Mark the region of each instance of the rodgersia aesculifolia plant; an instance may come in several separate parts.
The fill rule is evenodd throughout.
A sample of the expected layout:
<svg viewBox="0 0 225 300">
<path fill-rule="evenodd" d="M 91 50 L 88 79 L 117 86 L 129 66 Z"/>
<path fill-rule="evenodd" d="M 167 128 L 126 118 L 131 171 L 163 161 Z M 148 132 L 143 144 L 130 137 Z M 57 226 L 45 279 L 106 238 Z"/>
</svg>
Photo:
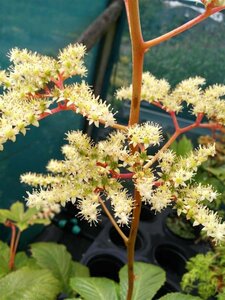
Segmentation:
<svg viewBox="0 0 225 300">
<path fill-rule="evenodd" d="M 48 175 L 28 173 L 21 176 L 21 181 L 34 187 L 33 193 L 29 193 L 26 199 L 29 206 L 41 208 L 46 206 L 71 202 L 79 208 L 79 215 L 90 223 L 97 223 L 102 210 L 104 210 L 127 246 L 128 255 L 129 285 L 127 299 L 131 299 L 134 280 L 133 272 L 134 248 L 142 203 L 148 203 L 154 211 L 160 212 L 170 204 L 177 209 L 178 214 L 183 213 L 197 225 L 201 224 L 208 235 L 217 243 L 225 238 L 225 225 L 216 213 L 211 211 L 201 203 L 206 200 L 211 202 L 216 199 L 217 193 L 212 187 L 194 183 L 190 180 L 196 173 L 198 167 L 211 156 L 215 155 L 215 146 L 211 144 L 207 146 L 201 146 L 185 157 L 178 157 L 168 148 L 178 136 L 197 127 L 225 132 L 225 103 L 221 98 L 225 93 L 225 85 L 214 85 L 204 89 L 205 79 L 200 77 L 185 79 L 172 90 L 167 80 L 156 78 L 148 72 L 142 75 L 144 55 L 147 50 L 190 28 L 215 13 L 225 8 L 225 1 L 202 1 L 205 5 L 205 13 L 164 35 L 148 41 L 143 41 L 140 24 L 138 0 L 125 0 L 130 31 L 133 57 L 133 84 L 129 87 L 120 89 L 117 93 L 117 99 L 131 99 L 130 119 L 127 127 L 116 123 L 115 115 L 110 106 L 94 95 L 91 89 L 86 82 L 67 84 L 67 79 L 76 75 L 84 77 L 87 72 L 83 60 L 86 48 L 82 45 L 70 45 L 61 51 L 56 59 L 16 48 L 9 53 L 9 58 L 12 64 L 9 69 L 0 73 L 1 83 L 5 91 L 0 99 L 1 119 L 0 118 L 1 134 L 0 139 L 1 149 L 7 140 L 15 141 L 17 133 L 25 134 L 29 125 L 39 126 L 39 120 L 64 110 L 71 110 L 86 117 L 90 124 L 110 126 L 115 129 L 106 140 L 95 143 L 85 134 L 79 131 L 68 132 L 66 138 L 68 142 L 62 149 L 65 159 L 58 161 L 53 159 L 47 164 Z M 140 101 L 146 101 L 168 113 L 174 125 L 174 133 L 169 140 L 160 147 L 163 141 L 161 126 L 150 121 L 139 125 Z M 176 117 L 182 109 L 184 103 L 189 107 L 189 111 L 196 118 L 191 125 L 181 128 Z M 123 186 L 124 180 L 132 180 L 135 194 L 131 195 Z M 157 144 L 159 148 L 155 155 L 148 155 L 148 149 Z M 124 234 L 119 226 L 127 226 L 131 228 L 129 236 Z M 113 215 L 107 208 L 106 201 L 111 201 Z"/>
</svg>

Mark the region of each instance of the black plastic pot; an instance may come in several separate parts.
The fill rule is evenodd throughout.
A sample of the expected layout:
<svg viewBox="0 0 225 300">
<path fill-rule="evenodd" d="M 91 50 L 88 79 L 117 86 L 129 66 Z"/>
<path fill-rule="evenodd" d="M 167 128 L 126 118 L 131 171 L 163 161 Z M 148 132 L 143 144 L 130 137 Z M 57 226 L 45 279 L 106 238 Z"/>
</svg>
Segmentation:
<svg viewBox="0 0 225 300">
<path fill-rule="evenodd" d="M 124 263 L 117 256 L 109 254 L 101 253 L 99 253 L 92 257 L 88 260 L 86 261 L 86 265 L 88 266 L 90 271 L 90 275 L 96 277 L 105 277 L 113 280 L 117 282 L 119 282 L 119 278 L 118 276 L 119 270 L 123 267 Z"/>
<path fill-rule="evenodd" d="M 171 234 L 165 224 L 165 220 L 172 210 L 171 209 L 167 209 L 160 214 L 156 214 L 148 207 L 144 207 L 143 210 L 136 243 L 135 260 L 155 264 L 160 266 L 166 271 L 167 277 L 167 281 L 160 291 L 161 294 L 168 292 L 180 291 L 180 287 L 179 283 L 181 278 L 185 271 L 186 260 L 198 253 L 204 253 L 209 250 L 209 245 L 202 242 L 197 244 L 192 240 L 186 240 Z M 118 281 L 118 272 L 120 268 L 123 265 L 127 263 L 127 256 L 124 244 L 121 238 L 112 226 L 110 222 L 108 222 L 94 241 L 83 257 L 81 261 L 83 263 L 90 267 L 92 276 L 104 276 Z M 129 234 L 129 228 L 122 228 L 125 234 Z"/>
</svg>

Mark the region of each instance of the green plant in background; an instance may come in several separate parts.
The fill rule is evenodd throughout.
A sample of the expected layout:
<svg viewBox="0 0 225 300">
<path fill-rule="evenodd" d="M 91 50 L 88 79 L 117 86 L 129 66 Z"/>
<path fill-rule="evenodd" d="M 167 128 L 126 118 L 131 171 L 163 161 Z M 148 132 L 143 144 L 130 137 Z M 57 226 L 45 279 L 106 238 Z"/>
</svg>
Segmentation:
<svg viewBox="0 0 225 300">
<path fill-rule="evenodd" d="M 205 185 L 209 184 L 213 186 L 217 190 L 219 194 L 215 202 L 209 203 L 209 207 L 215 210 L 217 210 L 220 215 L 224 218 L 224 210 L 223 208 L 225 204 L 225 143 L 224 136 L 220 134 L 219 136 L 218 134 L 214 136 L 201 136 L 199 139 L 199 143 L 203 145 L 209 144 L 213 141 L 215 142 L 216 152 L 215 157 L 211 158 L 206 162 L 202 164 L 197 173 L 195 177 L 195 180 Z"/>
<path fill-rule="evenodd" d="M 89 271 L 87 267 L 77 262 L 73 261 L 65 246 L 54 243 L 49 243 L 42 242 L 31 244 L 29 248 L 29 253 L 23 252 L 16 252 L 19 241 L 20 234 L 30 226 L 37 224 L 49 224 L 49 218 L 59 211 L 57 206 L 54 210 L 39 211 L 35 208 L 29 208 L 25 211 L 22 203 L 16 201 L 9 210 L 0 210 L 0 219 L 3 224 L 10 226 L 12 230 L 10 248 L 7 244 L 0 241 L 0 300 L 44 300 L 55 300 L 60 293 L 64 293 L 67 297 L 75 297 L 72 299 L 82 299 L 89 300 L 98 299 L 121 300 L 126 299 L 127 283 L 127 265 L 120 270 L 120 284 L 105 278 L 98 278 L 90 277 Z M 164 283 L 166 278 L 165 273 L 160 267 L 144 263 L 135 263 L 135 272 L 137 279 L 135 283 L 133 299 L 141 300 L 152 299 L 155 294 Z M 191 300 L 198 299 L 197 297 L 187 296 L 180 293 L 173 293 L 159 299 L 170 300 L 184 299 Z M 16 228 L 18 232 L 16 236 Z"/>
<path fill-rule="evenodd" d="M 55 300 L 60 293 L 64 293 L 68 295 L 68 297 L 74 295 L 69 283 L 71 278 L 78 276 L 82 277 L 89 276 L 89 271 L 87 267 L 77 262 L 73 261 L 70 254 L 66 249 L 64 245 L 60 245 L 53 243 L 46 243 L 42 242 L 33 244 L 30 245 L 29 257 L 25 252 L 17 252 L 15 259 L 15 267 L 13 271 L 9 272 L 4 271 L 4 268 L 8 259 L 10 250 L 7 245 L 1 242 L 0 247 L 1 255 L 0 270 L 4 272 L 0 273 L 0 287 L 1 293 L 0 300 L 15 300 L 13 299 L 23 300 L 27 299 L 32 300 Z"/>
<path fill-rule="evenodd" d="M 215 153 L 215 144 L 201 146 L 185 156 L 177 156 L 169 147 L 181 135 L 197 127 L 225 132 L 225 103 L 221 98 L 225 93 L 225 85 L 215 85 L 204 89 L 205 79 L 200 77 L 191 78 L 181 81 L 173 90 L 166 80 L 158 79 L 148 72 L 143 73 L 144 57 L 147 51 L 197 24 L 213 14 L 225 9 L 225 1 L 203 1 L 206 10 L 194 19 L 170 32 L 153 39 L 144 42 L 141 31 L 138 0 L 125 0 L 131 39 L 133 63 L 132 85 L 117 92 L 118 100 L 131 99 L 131 105 L 129 121 L 125 126 L 117 123 L 114 115 L 109 106 L 93 94 L 90 87 L 84 82 L 69 84 L 68 79 L 76 75 L 83 77 L 87 74 L 83 61 L 85 50 L 83 45 L 70 45 L 61 51 L 56 59 L 25 50 L 13 49 L 8 56 L 12 64 L 9 69 L 0 72 L 0 81 L 5 91 L 0 100 L 1 117 L 0 122 L 1 134 L 0 139 L 1 149 L 7 140 L 15 141 L 19 133 L 25 134 L 29 125 L 39 126 L 39 121 L 56 113 L 68 110 L 78 113 L 86 117 L 90 124 L 109 126 L 115 130 L 104 141 L 94 144 L 86 134 L 74 131 L 67 133 L 68 144 L 62 147 L 64 160 L 51 160 L 47 165 L 48 174 L 27 173 L 21 176 L 21 181 L 36 188 L 26 198 L 28 206 L 44 210 L 47 204 L 50 208 L 56 204 L 64 205 L 69 201 L 80 209 L 79 215 L 91 224 L 98 222 L 102 210 L 104 211 L 123 240 L 127 250 L 128 266 L 124 268 L 121 274 L 126 273 L 125 280 L 121 280 L 120 296 L 116 296 L 118 288 L 113 292 L 116 297 L 129 300 L 137 298 L 145 300 L 153 298 L 154 288 L 150 291 L 148 286 L 143 288 L 140 272 L 145 274 L 142 268 L 143 264 L 134 264 L 135 243 L 139 224 L 142 203 L 148 203 L 155 212 L 160 212 L 172 203 L 178 214 L 183 213 L 187 219 L 191 219 L 194 226 L 201 224 L 205 232 L 217 243 L 225 239 L 225 225 L 216 212 L 212 211 L 205 205 L 205 201 L 213 202 L 218 194 L 212 187 L 191 182 L 199 166 Z M 174 126 L 174 133 L 164 145 L 160 146 L 162 139 L 162 128 L 157 124 L 150 122 L 139 124 L 140 106 L 142 100 L 168 113 Z M 186 127 L 180 126 L 177 116 L 182 110 L 184 104 L 189 107 L 189 112 L 194 115 L 194 121 Z M 124 180 L 130 181 L 135 189 L 131 196 L 122 184 Z M 159 150 L 153 155 L 148 154 L 148 148 L 159 145 Z M 17 270 L 2 279 L 4 287 L 8 276 L 12 276 L 11 281 L 15 280 Z M 145 281 L 156 280 L 159 288 L 160 279 L 156 276 L 150 279 L 147 271 Z M 130 226 L 129 235 L 123 232 L 120 226 Z M 37 261 L 38 265 L 46 266 L 50 259 L 43 259 L 41 263 Z M 63 288 L 67 286 L 61 277 L 56 276 Z M 33 245 L 33 257 L 37 255 L 37 248 Z M 17 242 L 13 242 L 12 251 L 14 255 Z M 41 251 L 44 257 L 48 252 L 46 248 Z M 112 210 L 108 209 L 106 202 L 110 202 Z M 36 290 L 32 290 L 29 295 L 29 300 Z M 163 299 L 171 299 L 174 295 L 170 295 Z M 107 279 L 107 286 L 113 285 Z M 83 299 L 88 299 L 86 293 Z M 147 264 L 144 268 L 151 268 Z M 93 296 L 89 287 L 89 294 Z M 78 293 L 82 294 L 81 288 Z"/>
<path fill-rule="evenodd" d="M 112 300 L 126 300 L 127 295 L 128 283 L 128 275 L 127 264 L 119 272 L 119 276 L 120 280 L 119 284 L 109 279 L 101 278 L 95 278 L 91 277 L 87 278 L 80 278 L 78 277 L 71 279 L 71 286 L 81 297 L 81 299 L 90 300 L 96 299 L 103 300 L 107 299 Z M 132 300 L 151 300 L 156 294 L 159 289 L 164 283 L 166 279 L 165 273 L 160 267 L 140 262 L 135 262 L 134 265 L 135 274 L 136 278 L 134 286 L 134 290 Z M 163 300 L 200 300 L 200 298 L 180 293 L 170 293 L 165 296 L 156 299 Z"/>
<path fill-rule="evenodd" d="M 223 135 L 216 135 L 215 137 L 211 136 L 200 136 L 197 141 L 202 145 L 206 145 L 215 142 L 216 152 L 215 156 L 210 158 L 208 161 L 199 166 L 198 170 L 192 181 L 200 183 L 205 186 L 210 185 L 218 192 L 218 196 L 216 200 L 212 202 L 205 202 L 205 204 L 211 209 L 215 211 L 224 219 L 225 190 L 225 166 L 224 161 L 225 147 L 225 143 Z M 171 215 L 167 218 L 166 223 L 169 229 L 174 233 L 181 237 L 188 239 L 198 239 L 199 235 L 193 227 L 191 223 L 185 220 L 184 216 L 179 216 Z M 176 141 L 171 145 L 170 149 L 174 151 L 178 156 L 184 156 L 194 149 L 192 141 L 184 136 L 178 141 Z M 201 239 L 202 238 L 207 238 L 202 235 Z"/>
<path fill-rule="evenodd" d="M 9 209 L 0 209 L 0 222 L 11 229 L 11 233 L 10 250 L 8 258 L 8 264 L 6 259 L 4 262 L 6 263 L 4 267 L 0 272 L 8 272 L 14 268 L 16 253 L 19 243 L 21 233 L 29 227 L 36 224 L 42 224 L 46 225 L 51 222 L 50 218 L 54 216 L 54 214 L 59 212 L 60 208 L 58 204 L 52 205 L 50 208 L 47 204 L 44 208 L 38 210 L 37 208 L 28 208 L 25 210 L 23 203 L 19 202 L 15 202 Z M 8 253 L 8 250 L 5 251 Z"/>
<path fill-rule="evenodd" d="M 205 300 L 215 297 L 215 299 L 221 300 L 225 299 L 225 246 L 224 244 L 216 246 L 214 250 L 210 251 L 205 254 L 199 254 L 192 258 L 188 261 L 186 266 L 187 272 L 183 277 L 181 283 L 182 289 L 187 292 L 197 291 L 200 297 Z"/>
<path fill-rule="evenodd" d="M 0 289 L 1 293 L 0 300 L 12 300 L 16 299 L 21 300 L 25 299 L 34 300 L 53 300 L 61 292 L 73 295 L 73 293 L 69 285 L 70 278 L 77 276 L 89 276 L 88 268 L 77 262 L 72 261 L 71 255 L 67 251 L 65 246 L 52 243 L 36 243 L 31 245 L 29 253 L 21 251 L 17 252 L 20 237 L 22 232 L 34 224 L 42 224 L 46 225 L 50 223 L 53 216 L 59 212 L 59 205 L 55 204 L 50 207 L 47 204 L 44 209 L 29 208 L 24 211 L 24 205 L 20 202 L 16 202 L 8 209 L 0 209 L 0 222 L 6 226 L 11 228 L 11 237 L 10 248 L 7 244 L 0 241 Z"/>
</svg>

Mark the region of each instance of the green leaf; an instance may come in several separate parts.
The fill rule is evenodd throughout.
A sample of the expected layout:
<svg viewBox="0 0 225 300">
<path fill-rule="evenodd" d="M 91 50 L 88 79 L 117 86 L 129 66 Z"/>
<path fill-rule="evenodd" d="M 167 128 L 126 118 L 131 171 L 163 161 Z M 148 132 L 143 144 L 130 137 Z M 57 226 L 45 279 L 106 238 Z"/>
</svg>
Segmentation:
<svg viewBox="0 0 225 300">
<path fill-rule="evenodd" d="M 4 209 L 0 209 L 0 223 L 3 223 L 4 224 L 7 219 L 11 220 L 12 215 L 10 211 L 11 210 Z"/>
<path fill-rule="evenodd" d="M 70 280 L 70 285 L 74 291 L 75 291 L 82 297 L 86 300 L 95 300 L 93 299 L 100 300 L 119 300 L 117 292 L 116 284 L 115 282 L 111 280 L 106 278 L 84 277 L 75 277 Z"/>
<path fill-rule="evenodd" d="M 20 202 L 15 202 L 10 208 L 11 213 L 12 217 L 12 221 L 13 220 L 17 222 L 23 221 L 24 211 L 24 205 Z"/>
<path fill-rule="evenodd" d="M 174 151 L 178 156 L 184 156 L 193 150 L 193 145 L 190 139 L 188 139 L 184 134 L 181 139 L 178 141 L 173 142 L 173 143 L 170 147 L 170 149 Z"/>
<path fill-rule="evenodd" d="M 71 264 L 71 270 L 70 277 L 89 277 L 90 275 L 89 268 L 86 266 L 78 262 L 76 262 L 72 261 Z"/>
<path fill-rule="evenodd" d="M 206 167 L 205 170 L 206 170 L 215 176 L 220 180 L 225 183 L 225 165 L 223 165 L 221 166 L 216 168 L 210 167 Z"/>
<path fill-rule="evenodd" d="M 10 252 L 9 248 L 7 244 L 0 241 L 0 278 L 6 275 L 10 271 L 9 268 L 9 258 Z"/>
<path fill-rule="evenodd" d="M 3 224 L 4 224 L 7 219 L 2 212 L 4 210 L 0 210 L 0 223 Z"/>
<path fill-rule="evenodd" d="M 25 252 L 19 252 L 16 254 L 15 261 L 15 268 L 16 270 L 20 269 L 24 267 L 28 267 L 30 269 L 40 269 L 37 264 L 35 259 L 28 257 Z"/>
<path fill-rule="evenodd" d="M 26 211 L 23 216 L 23 220 L 24 222 L 28 222 L 33 216 L 37 214 L 38 210 L 34 207 L 30 208 L 29 207 Z"/>
<path fill-rule="evenodd" d="M 134 288 L 132 300 L 148 300 L 152 299 L 155 294 L 164 283 L 166 278 L 165 273 L 160 267 L 150 264 L 139 262 L 134 262 L 134 273 L 135 275 Z M 119 271 L 120 283 L 120 290 L 121 300 L 126 300 L 126 298 L 128 287 L 128 279 L 127 264 Z"/>
<path fill-rule="evenodd" d="M 27 268 L 23 268 L 7 275 L 3 278 L 0 281 L 1 300 L 16 300 L 14 299 L 23 300 L 55 300 L 57 295 L 60 291 L 60 287 L 59 283 L 48 270 L 31 270 Z"/>
<path fill-rule="evenodd" d="M 160 298 L 159 300 L 201 300 L 201 298 L 195 296 L 182 294 L 183 293 L 170 293 Z"/>
<path fill-rule="evenodd" d="M 67 251 L 65 245 L 60 245 L 53 243 L 46 243 L 42 242 L 40 243 L 36 243 L 31 245 L 31 249 L 32 255 L 37 261 L 37 265 L 41 267 L 41 268 L 45 268 L 51 271 L 54 276 L 58 279 L 61 285 L 61 291 L 67 293 L 69 290 L 69 279 L 71 275 L 72 270 L 71 261 L 72 263 L 71 255 Z"/>
<path fill-rule="evenodd" d="M 15 225 L 22 231 L 26 229 L 29 225 L 23 220 L 24 214 L 24 205 L 20 202 L 15 202 L 10 208 L 9 210 L 5 209 L 1 209 L 0 212 L 0 221 L 4 223 L 7 220 L 9 220 L 17 224 Z"/>
<path fill-rule="evenodd" d="M 32 218 L 37 214 L 38 210 L 35 208 L 28 208 L 25 212 L 23 203 L 19 202 L 15 202 L 10 208 L 9 210 L 7 209 L 1 209 L 0 212 L 0 223 L 5 223 L 6 220 L 9 220 L 13 222 L 20 230 L 20 231 L 24 231 L 26 229 L 30 226 L 36 224 L 41 224 L 48 225 L 51 221 L 48 219 Z"/>
</svg>

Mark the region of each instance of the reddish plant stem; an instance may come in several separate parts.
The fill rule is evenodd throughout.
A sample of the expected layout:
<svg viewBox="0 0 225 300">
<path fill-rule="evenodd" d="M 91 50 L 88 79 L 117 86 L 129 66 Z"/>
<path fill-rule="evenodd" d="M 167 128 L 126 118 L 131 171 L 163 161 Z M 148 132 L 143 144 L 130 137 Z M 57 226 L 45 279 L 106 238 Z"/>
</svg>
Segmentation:
<svg viewBox="0 0 225 300">
<path fill-rule="evenodd" d="M 219 130 L 220 132 L 225 133 L 225 127 L 220 124 L 216 123 L 203 123 L 198 126 L 201 128 L 206 128 L 211 129 L 215 131 L 215 130 Z"/>
<path fill-rule="evenodd" d="M 16 238 L 16 228 L 15 224 L 8 220 L 5 222 L 5 226 L 6 226 L 10 228 L 11 228 L 11 233 L 10 250 L 9 265 L 9 269 L 12 270 L 13 270 L 14 266 L 15 258 L 15 251 L 14 253 Z"/>
<path fill-rule="evenodd" d="M 178 123 L 176 115 L 174 111 L 173 111 L 169 112 L 169 113 L 171 117 L 176 131 L 181 129 L 180 128 L 180 127 Z"/>
<path fill-rule="evenodd" d="M 157 101 L 154 101 L 150 103 L 152 104 L 157 107 L 158 107 L 163 110 L 166 110 L 162 107 L 164 106 L 159 102 Z"/>
<path fill-rule="evenodd" d="M 148 168 L 154 164 L 158 159 L 161 154 L 162 153 L 167 150 L 170 146 L 177 138 L 181 133 L 179 131 L 175 131 L 174 133 L 167 142 L 155 155 L 148 163 L 144 165 L 144 169 Z"/>
<path fill-rule="evenodd" d="M 131 179 L 133 177 L 134 173 L 117 173 L 117 172 L 113 170 L 109 170 L 109 171 L 111 174 L 113 178 L 122 179 Z M 97 162 L 96 165 L 105 168 L 109 165 L 106 163 Z"/>
<path fill-rule="evenodd" d="M 21 231 L 18 229 L 17 235 L 15 240 L 13 252 L 14 257 L 15 259 L 17 249 L 18 247 L 19 242 L 21 234 Z"/>
<path fill-rule="evenodd" d="M 99 202 L 101 205 L 104 211 L 114 227 L 123 240 L 125 244 L 126 246 L 128 242 L 128 238 L 127 237 L 120 228 L 117 224 L 110 212 L 106 206 L 103 200 L 99 197 Z"/>
<path fill-rule="evenodd" d="M 152 159 L 152 160 L 145 164 L 144 168 L 148 168 L 154 164 L 158 159 L 161 154 L 162 153 L 169 148 L 172 143 L 176 140 L 178 136 L 197 127 L 201 127 L 201 122 L 204 116 L 204 114 L 203 113 L 199 113 L 197 116 L 196 121 L 192 124 L 188 126 L 181 128 L 179 126 L 175 117 L 175 113 L 172 113 L 172 116 L 171 116 L 175 124 L 175 131 L 174 133 L 167 142 L 156 154 Z"/>
<path fill-rule="evenodd" d="M 110 174 L 111 173 L 113 178 L 120 179 L 132 179 L 132 178 L 134 174 L 135 173 L 118 173 L 112 170 L 110 170 Z"/>
<path fill-rule="evenodd" d="M 139 7 L 139 0 L 125 0 L 126 9 L 128 18 L 131 41 L 132 51 L 132 62 L 133 66 L 132 81 L 132 96 L 130 113 L 129 120 L 129 127 L 139 122 L 140 107 L 141 97 L 142 77 L 144 57 L 144 44 L 140 22 Z M 140 213 L 141 209 L 141 198 L 139 193 L 135 188 L 134 195 L 134 206 L 130 232 L 127 244 L 128 273 L 128 285 L 127 300 L 131 300 L 133 292 L 134 286 L 134 261 L 135 243 L 137 235 L 137 231 L 139 226 Z M 138 147 L 134 148 L 131 148 L 132 152 L 133 153 L 138 150 Z"/>
<path fill-rule="evenodd" d="M 71 111 L 76 112 L 76 106 L 73 104 L 66 106 L 66 104 L 64 104 L 60 103 L 57 107 L 50 110 L 50 112 L 45 112 L 39 115 L 38 121 L 39 120 L 41 120 L 51 115 L 58 113 L 62 111 Z M 112 128 L 124 131 L 127 131 L 127 126 L 126 126 L 119 124 L 115 123 L 115 124 L 111 126 Z M 104 125 L 105 123 L 106 122 L 100 119 L 99 122 Z"/>
<path fill-rule="evenodd" d="M 215 7 L 213 8 L 209 6 L 205 9 L 207 10 L 202 14 L 193 19 L 179 27 L 169 32 L 151 40 L 144 42 L 144 47 L 146 51 L 150 48 L 159 44 L 183 32 L 187 30 L 201 22 L 206 19 L 211 15 L 212 15 L 217 12 L 221 11 L 225 9 L 225 6 Z"/>
<path fill-rule="evenodd" d="M 135 207 L 133 211 L 133 220 L 132 220 L 130 232 L 129 237 L 127 244 L 128 267 L 128 287 L 127 300 L 131 300 L 133 292 L 135 276 L 134 271 L 134 265 L 135 245 L 136 239 L 139 226 L 141 209 L 141 197 L 139 192 L 135 188 L 134 195 L 135 203 Z"/>
</svg>

